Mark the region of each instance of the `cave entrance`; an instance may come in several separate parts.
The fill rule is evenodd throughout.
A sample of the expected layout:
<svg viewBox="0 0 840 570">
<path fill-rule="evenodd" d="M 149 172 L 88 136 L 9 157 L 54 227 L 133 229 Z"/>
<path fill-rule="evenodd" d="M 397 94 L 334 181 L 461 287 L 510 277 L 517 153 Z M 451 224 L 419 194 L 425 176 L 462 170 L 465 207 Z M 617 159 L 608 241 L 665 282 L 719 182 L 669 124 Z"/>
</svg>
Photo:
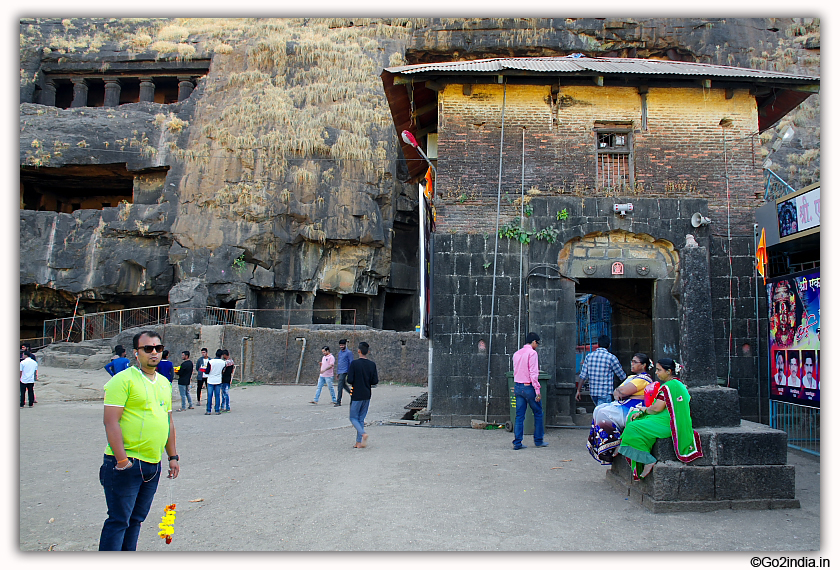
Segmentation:
<svg viewBox="0 0 840 570">
<path fill-rule="evenodd" d="M 415 330 L 415 324 L 417 320 L 415 316 L 418 306 L 417 295 L 411 294 L 392 293 L 386 291 L 384 300 L 383 321 L 382 328 L 386 330 L 393 330 L 399 332 L 407 332 Z"/>
<path fill-rule="evenodd" d="M 340 306 L 338 295 L 324 291 L 318 290 L 313 301 L 312 316 L 312 324 L 336 324 L 340 322 L 337 310 Z"/>
<path fill-rule="evenodd" d="M 133 203 L 134 174 L 129 172 L 124 163 L 110 165 L 68 166 L 59 168 L 35 167 L 21 167 L 20 178 L 20 209 L 70 213 L 79 209 L 100 209 L 117 206 L 123 201 Z"/>
<path fill-rule="evenodd" d="M 350 325 L 354 324 L 359 325 L 369 325 L 371 302 L 370 297 L 362 295 L 343 295 L 341 298 L 341 305 L 340 320 L 341 324 Z"/>
</svg>

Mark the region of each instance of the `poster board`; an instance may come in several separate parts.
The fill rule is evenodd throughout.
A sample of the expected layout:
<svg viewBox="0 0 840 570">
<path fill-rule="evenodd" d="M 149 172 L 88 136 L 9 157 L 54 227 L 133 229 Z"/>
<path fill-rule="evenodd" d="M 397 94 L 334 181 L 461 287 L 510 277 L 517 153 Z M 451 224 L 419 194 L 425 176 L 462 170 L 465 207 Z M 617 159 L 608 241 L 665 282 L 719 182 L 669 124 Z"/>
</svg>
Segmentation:
<svg viewBox="0 0 840 570">
<path fill-rule="evenodd" d="M 766 291 L 768 301 L 770 394 L 772 400 L 813 407 L 820 407 L 821 360 L 820 355 L 820 271 L 816 269 L 768 280 Z"/>
</svg>

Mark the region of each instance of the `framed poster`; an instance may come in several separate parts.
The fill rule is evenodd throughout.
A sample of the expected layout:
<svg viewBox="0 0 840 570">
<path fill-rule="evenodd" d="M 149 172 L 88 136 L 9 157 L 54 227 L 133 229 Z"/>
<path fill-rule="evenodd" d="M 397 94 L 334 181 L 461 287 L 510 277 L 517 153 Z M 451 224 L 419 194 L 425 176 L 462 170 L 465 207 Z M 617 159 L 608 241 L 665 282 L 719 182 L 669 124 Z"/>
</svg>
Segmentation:
<svg viewBox="0 0 840 570">
<path fill-rule="evenodd" d="M 769 398 L 773 400 L 814 407 L 820 407 L 820 270 L 811 270 L 771 280 L 767 284 L 769 333 L 770 383 Z"/>
</svg>

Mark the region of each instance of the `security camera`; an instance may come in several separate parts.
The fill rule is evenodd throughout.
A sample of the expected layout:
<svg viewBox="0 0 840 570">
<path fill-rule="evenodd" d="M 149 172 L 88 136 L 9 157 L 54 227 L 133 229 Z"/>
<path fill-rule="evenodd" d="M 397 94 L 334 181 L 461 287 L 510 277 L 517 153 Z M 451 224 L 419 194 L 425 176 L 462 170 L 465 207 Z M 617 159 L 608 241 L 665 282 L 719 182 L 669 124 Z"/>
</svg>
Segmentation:
<svg viewBox="0 0 840 570">
<path fill-rule="evenodd" d="M 625 204 L 614 204 L 614 212 L 618 214 L 622 217 L 626 216 L 627 213 L 633 211 L 633 203 L 627 203 Z"/>
</svg>

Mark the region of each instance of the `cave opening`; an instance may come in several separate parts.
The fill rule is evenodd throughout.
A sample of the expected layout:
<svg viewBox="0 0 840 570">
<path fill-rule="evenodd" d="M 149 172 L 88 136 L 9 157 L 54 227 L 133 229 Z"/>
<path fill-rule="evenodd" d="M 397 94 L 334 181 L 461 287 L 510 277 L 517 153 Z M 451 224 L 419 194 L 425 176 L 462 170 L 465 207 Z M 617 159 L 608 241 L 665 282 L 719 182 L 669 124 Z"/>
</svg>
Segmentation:
<svg viewBox="0 0 840 570">
<path fill-rule="evenodd" d="M 20 172 L 20 209 L 25 210 L 48 211 L 63 213 L 71 213 L 80 209 L 101 209 L 119 206 L 122 202 L 135 204 L 135 188 L 137 187 L 144 192 L 143 201 L 148 203 L 150 190 L 159 193 L 168 168 L 133 172 L 128 170 L 125 163 L 98 165 L 72 165 L 60 167 L 38 167 L 22 166 Z"/>
</svg>

